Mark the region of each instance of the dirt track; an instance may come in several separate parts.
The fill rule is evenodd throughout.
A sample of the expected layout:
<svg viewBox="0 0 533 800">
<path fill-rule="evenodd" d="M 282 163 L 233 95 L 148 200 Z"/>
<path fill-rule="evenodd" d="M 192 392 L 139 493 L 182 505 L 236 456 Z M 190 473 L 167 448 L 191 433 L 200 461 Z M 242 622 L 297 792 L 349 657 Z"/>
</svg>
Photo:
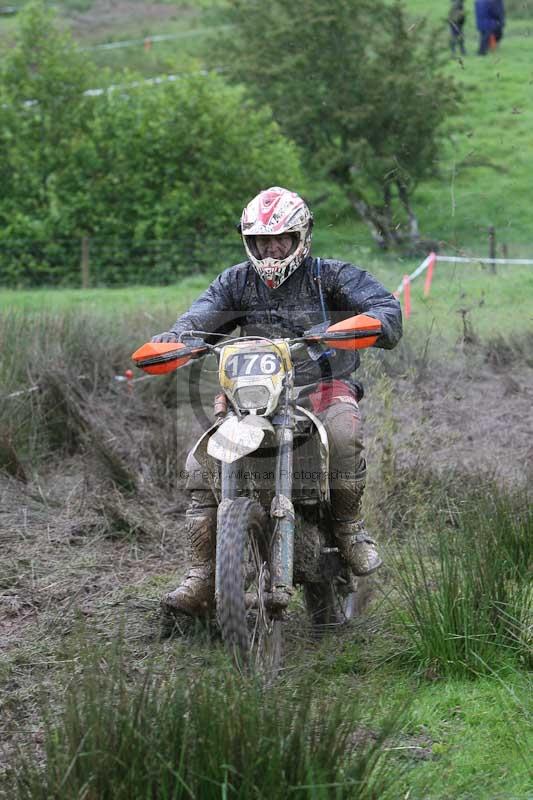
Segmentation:
<svg viewBox="0 0 533 800">
<path fill-rule="evenodd" d="M 491 366 L 474 362 L 455 364 L 434 373 L 432 377 L 416 385 L 408 379 L 395 380 L 396 394 L 395 412 L 398 428 L 395 438 L 401 463 L 417 464 L 439 471 L 457 471 L 461 473 L 492 473 L 498 479 L 510 485 L 525 485 L 533 475 L 533 369 L 525 366 L 495 371 Z"/>
<path fill-rule="evenodd" d="M 84 616 L 100 612 L 99 603 L 127 592 L 131 597 L 150 595 L 149 586 L 158 578 L 152 597 L 155 603 L 160 585 L 172 584 L 184 563 L 181 529 L 186 500 L 182 486 L 172 493 L 152 490 L 148 482 L 141 480 L 140 495 L 125 498 L 98 476 L 99 466 L 86 456 L 76 455 L 44 468 L 28 486 L 5 476 L 0 478 L 0 539 L 3 555 L 0 567 L 0 646 L 4 650 L 21 642 L 22 630 L 52 618 L 64 618 L 79 609 Z M 458 363 L 433 373 L 418 382 L 403 376 L 388 378 L 394 398 L 392 426 L 394 448 L 400 466 L 468 474 L 489 473 L 510 485 L 525 485 L 533 475 L 533 368 L 523 367 L 495 371 L 487 365 Z M 367 452 L 372 465 L 381 442 L 383 416 L 371 388 L 361 406 L 367 418 Z M 186 417 L 179 460 L 201 431 L 197 420 Z"/>
<path fill-rule="evenodd" d="M 125 497 L 106 483 L 96 464 L 86 456 L 76 455 L 47 466 L 28 486 L 8 477 L 0 477 L 0 648 L 4 662 L 0 674 L 0 740 L 7 744 L 16 732 L 39 736 L 32 696 L 36 683 L 49 682 L 49 672 L 68 660 L 69 636 L 83 620 L 105 640 L 112 639 L 121 618 L 126 615 L 128 636 L 139 660 L 151 652 L 156 641 L 158 596 L 174 584 L 185 566 L 181 531 L 186 500 L 181 489 L 173 492 L 153 491 L 145 480 L 136 496 Z M 393 390 L 393 440 L 399 464 L 426 470 L 493 473 L 508 484 L 526 484 L 533 476 L 533 369 L 522 366 L 496 371 L 481 360 L 465 358 L 417 379 L 399 376 L 386 379 Z M 368 418 L 368 454 L 371 461 L 375 458 L 381 423 L 378 398 L 369 390 L 362 407 Z M 199 430 L 187 420 L 180 458 Z"/>
</svg>

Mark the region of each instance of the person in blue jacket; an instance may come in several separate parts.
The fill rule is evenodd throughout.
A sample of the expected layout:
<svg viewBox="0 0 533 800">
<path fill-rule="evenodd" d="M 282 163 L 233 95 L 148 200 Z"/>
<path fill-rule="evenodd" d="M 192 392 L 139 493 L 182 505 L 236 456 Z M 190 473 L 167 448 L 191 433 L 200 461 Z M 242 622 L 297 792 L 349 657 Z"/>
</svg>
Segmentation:
<svg viewBox="0 0 533 800">
<path fill-rule="evenodd" d="M 503 31 L 505 24 L 505 17 L 504 0 L 491 0 L 491 13 L 493 21 L 493 33 L 497 42 L 499 42 L 503 35 Z"/>
<path fill-rule="evenodd" d="M 505 22 L 505 16 L 503 0 L 476 0 L 475 4 L 476 22 L 478 30 L 480 34 L 479 55 L 484 55 L 488 52 L 491 35 L 495 37 L 496 41 L 500 41 L 503 34 L 503 29 Z"/>
</svg>

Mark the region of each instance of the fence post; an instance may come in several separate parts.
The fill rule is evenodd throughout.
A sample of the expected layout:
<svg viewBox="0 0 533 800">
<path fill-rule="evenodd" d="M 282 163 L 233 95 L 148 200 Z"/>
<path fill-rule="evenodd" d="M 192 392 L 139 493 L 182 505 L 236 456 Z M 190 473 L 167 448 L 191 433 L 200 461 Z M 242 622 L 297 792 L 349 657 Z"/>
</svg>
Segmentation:
<svg viewBox="0 0 533 800">
<path fill-rule="evenodd" d="M 496 233 L 495 228 L 492 224 L 488 229 L 489 237 L 489 258 L 494 259 L 496 258 Z M 496 264 L 492 263 L 491 266 L 491 272 L 496 274 Z"/>
<path fill-rule="evenodd" d="M 81 284 L 83 289 L 89 288 L 90 282 L 89 250 L 89 237 L 82 237 L 81 248 Z"/>
</svg>

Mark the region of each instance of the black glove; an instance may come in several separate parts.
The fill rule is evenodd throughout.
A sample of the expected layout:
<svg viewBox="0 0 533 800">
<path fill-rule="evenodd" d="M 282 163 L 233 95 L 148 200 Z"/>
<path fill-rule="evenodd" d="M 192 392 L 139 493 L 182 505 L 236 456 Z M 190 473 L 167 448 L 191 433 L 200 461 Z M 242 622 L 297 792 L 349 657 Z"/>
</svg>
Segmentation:
<svg viewBox="0 0 533 800">
<path fill-rule="evenodd" d="M 159 334 L 152 337 L 150 342 L 159 343 L 171 343 L 179 341 L 179 336 L 172 332 L 164 332 Z"/>
</svg>

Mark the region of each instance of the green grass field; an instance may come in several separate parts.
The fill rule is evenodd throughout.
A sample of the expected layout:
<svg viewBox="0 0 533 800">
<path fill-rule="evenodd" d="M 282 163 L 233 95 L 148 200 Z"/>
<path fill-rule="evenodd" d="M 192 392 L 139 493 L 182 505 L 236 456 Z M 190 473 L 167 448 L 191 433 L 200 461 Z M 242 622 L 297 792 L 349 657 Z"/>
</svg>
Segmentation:
<svg viewBox="0 0 533 800">
<path fill-rule="evenodd" d="M 413 343 L 430 332 L 432 337 L 448 348 L 463 332 L 463 315 L 477 336 L 484 342 L 502 337 L 511 342 L 522 339 L 524 334 L 533 331 L 533 266 L 499 265 L 495 274 L 489 266 L 477 263 L 457 264 L 437 262 L 430 295 L 426 298 L 423 293 L 425 274 L 413 281 L 411 296 L 412 316 L 404 322 L 406 335 Z M 168 328 L 175 320 L 207 286 L 210 278 L 206 275 L 188 279 L 179 284 L 165 287 L 134 287 L 80 290 L 72 289 L 0 290 L 0 313 L 14 312 L 33 315 L 72 312 L 98 316 L 118 315 L 125 318 L 144 318 L 147 329 L 156 332 Z M 327 256 L 345 258 L 372 272 L 393 292 L 399 286 L 404 275 L 413 272 L 419 262 L 405 259 L 378 259 L 367 250 L 336 242 L 333 234 L 331 243 L 324 242 L 319 252 Z"/>
<path fill-rule="evenodd" d="M 286 797 L 341 800 L 532 800 L 532 685 L 527 653 L 531 607 L 526 580 L 520 597 L 524 613 L 516 649 L 498 640 L 499 652 L 482 661 L 485 641 L 476 632 L 479 595 L 466 610 L 465 627 L 457 632 L 457 613 L 473 584 L 454 584 L 441 617 L 451 626 L 436 625 L 426 658 L 412 656 L 418 616 L 399 592 L 393 556 L 407 551 L 415 533 L 422 536 L 430 589 L 436 589 L 437 542 L 454 532 L 462 547 L 482 540 L 482 534 L 512 529 L 524 508 L 511 497 L 501 519 L 462 486 L 466 478 L 449 465 L 453 491 L 446 494 L 434 473 L 379 475 L 371 491 L 398 505 L 399 526 L 387 532 L 391 557 L 367 617 L 353 631 L 330 635 L 321 643 L 304 638 L 300 629 L 301 597 L 295 598 L 287 668 L 275 693 L 247 706 L 252 690 L 244 683 L 229 707 L 215 680 L 227 666 L 219 642 L 204 635 L 160 640 L 153 629 L 158 597 L 168 588 L 177 553 L 171 546 L 181 519 L 161 516 L 160 533 L 147 534 L 107 520 L 103 529 L 93 526 L 107 491 L 114 503 L 121 491 L 103 475 L 91 475 L 91 436 L 69 435 L 68 393 L 54 395 L 44 382 L 47 368 L 88 379 L 88 399 L 95 404 L 100 390 L 109 404 L 97 443 L 134 450 L 151 441 L 147 420 L 176 417 L 157 382 L 138 384 L 148 403 L 142 429 L 130 403 L 111 374 L 129 365 L 128 354 L 151 334 L 165 330 L 205 287 L 215 271 L 171 286 L 17 291 L 0 288 L 1 382 L 11 391 L 43 379 L 44 391 L 1 404 L 0 459 L 1 516 L 0 610 L 6 647 L 0 665 L 0 782 L 0 799 L 135 798 L 136 786 L 144 797 L 197 797 L 220 800 L 279 797 L 291 763 L 301 765 L 307 780 Z M 440 242 L 441 253 L 487 256 L 487 226 L 495 225 L 499 256 L 504 244 L 510 257 L 533 257 L 530 175 L 533 158 L 533 21 L 511 15 L 500 50 L 484 58 L 477 57 L 472 3 L 468 3 L 467 57 L 447 64 L 465 90 L 459 118 L 452 120 L 437 177 L 418 188 L 417 202 L 423 234 Z M 415 353 L 427 346 L 440 359 L 452 360 L 465 333 L 465 320 L 483 358 L 490 342 L 505 343 L 521 364 L 532 365 L 533 267 L 437 264 L 431 295 L 423 297 L 423 276 L 412 287 L 412 318 L 405 323 L 405 342 Z M 393 735 L 380 744 L 391 773 L 386 794 L 359 784 L 356 791 L 316 783 L 305 745 L 314 742 L 316 759 L 325 749 L 316 738 L 321 725 L 310 725 L 293 756 L 289 731 L 259 726 L 270 708 L 290 708 L 302 683 L 325 716 L 339 707 L 350 725 L 349 755 L 353 760 L 356 737 L 377 731 L 394 708 L 400 713 Z M 81 46 L 166 33 L 181 35 L 172 42 L 107 51 L 88 50 L 97 65 L 111 67 L 113 81 L 125 66 L 147 75 L 201 68 L 206 28 L 225 24 L 224 2 L 176 3 L 173 18 L 129 18 L 106 26 L 106 13 L 79 40 Z M 378 254 L 367 232 L 335 194 L 316 204 L 315 253 L 345 259 L 371 270 L 392 292 L 422 260 Z M 196 795 L 181 784 L 171 792 L 156 782 L 164 771 L 170 782 L 183 774 L 173 752 L 152 746 L 162 722 L 179 741 L 181 723 L 156 698 L 146 711 L 139 700 L 146 663 L 154 672 L 163 698 L 167 687 L 207 689 L 199 710 L 205 734 L 193 738 L 189 755 L 192 772 L 211 769 L 208 788 Z M 94 676 L 105 675 L 117 629 L 123 631 L 124 663 L 120 679 L 102 696 L 82 674 L 78 628 L 82 614 L 97 641 Z M 531 514 L 520 530 L 519 577 L 511 569 L 514 559 L 497 544 L 491 576 L 503 592 L 521 586 L 531 549 Z M 253 794 L 238 794 L 240 747 L 248 759 L 274 746 L 282 778 L 258 761 Z M 447 51 L 446 0 L 407 0 L 414 23 L 423 16 L 439 27 L 434 46 Z M 69 722 L 39 719 L 40 698 L 46 694 L 57 709 L 79 689 Z M 169 422 L 169 438 L 154 440 L 152 456 L 171 470 L 177 436 Z M 24 767 L 15 751 L 1 755 L 9 734 L 38 747 Z M 58 2 L 66 23 L 99 5 L 89 0 Z M 479 508 L 488 524 L 461 529 L 456 511 Z M 146 483 L 141 496 L 125 495 L 125 506 L 155 515 Z M 0 17 L 0 58 L 13 37 L 17 17 Z M 445 657 L 464 641 L 470 641 L 469 662 Z M 337 781 L 344 773 L 326 761 L 320 780 Z M 15 480 L 16 460 L 18 447 L 30 481 Z M 62 444 L 42 453 L 40 443 L 53 434 Z M 305 186 L 309 200 L 322 197 L 324 186 Z M 173 492 L 155 487 L 167 507 L 177 499 Z M 384 441 L 395 420 L 383 419 Z M 370 507 L 370 519 L 379 519 L 380 507 Z M 49 784 L 43 784 L 46 750 Z M 450 584 L 458 579 L 450 561 Z M 36 447 L 35 464 L 26 454 Z M 121 707 L 125 718 L 112 716 Z"/>
</svg>

